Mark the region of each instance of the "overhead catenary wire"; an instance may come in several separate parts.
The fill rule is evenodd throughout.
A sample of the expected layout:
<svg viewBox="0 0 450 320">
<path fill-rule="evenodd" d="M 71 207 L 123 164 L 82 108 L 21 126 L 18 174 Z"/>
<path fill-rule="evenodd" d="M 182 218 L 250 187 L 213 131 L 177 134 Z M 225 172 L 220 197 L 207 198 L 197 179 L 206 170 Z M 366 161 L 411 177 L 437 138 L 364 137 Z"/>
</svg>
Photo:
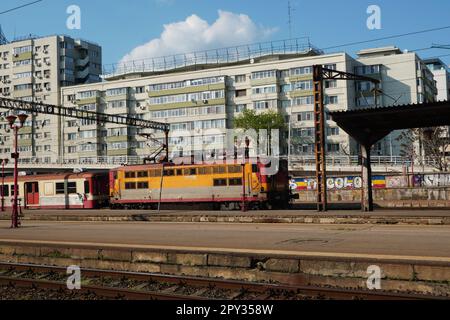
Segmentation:
<svg viewBox="0 0 450 320">
<path fill-rule="evenodd" d="M 13 8 L 0 12 L 0 15 L 4 14 L 21 9 L 35 4 L 41 2 L 45 0 L 35 0 L 37 1 L 30 2 Z"/>
</svg>

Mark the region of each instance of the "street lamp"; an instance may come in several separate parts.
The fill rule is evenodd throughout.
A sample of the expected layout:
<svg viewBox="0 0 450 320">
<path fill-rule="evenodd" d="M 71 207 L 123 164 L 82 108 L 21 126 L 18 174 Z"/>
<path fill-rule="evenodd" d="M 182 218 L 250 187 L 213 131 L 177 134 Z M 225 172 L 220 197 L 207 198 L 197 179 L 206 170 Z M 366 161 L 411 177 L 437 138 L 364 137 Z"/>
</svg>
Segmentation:
<svg viewBox="0 0 450 320">
<path fill-rule="evenodd" d="M 10 126 L 13 131 L 14 137 L 14 152 L 11 157 L 15 161 L 14 166 L 14 195 L 12 207 L 12 223 L 11 228 L 19 228 L 19 221 L 18 198 L 18 162 L 19 158 L 18 145 L 18 132 L 24 125 L 29 115 L 23 114 L 18 115 L 20 116 L 9 115 L 6 119 Z M 18 118 L 20 123 L 17 126 L 15 123 Z"/>
<path fill-rule="evenodd" d="M 6 165 L 9 163 L 9 159 L 2 159 L 2 181 L 1 198 L 1 211 L 4 212 L 5 210 L 5 170 L 4 170 Z"/>
</svg>

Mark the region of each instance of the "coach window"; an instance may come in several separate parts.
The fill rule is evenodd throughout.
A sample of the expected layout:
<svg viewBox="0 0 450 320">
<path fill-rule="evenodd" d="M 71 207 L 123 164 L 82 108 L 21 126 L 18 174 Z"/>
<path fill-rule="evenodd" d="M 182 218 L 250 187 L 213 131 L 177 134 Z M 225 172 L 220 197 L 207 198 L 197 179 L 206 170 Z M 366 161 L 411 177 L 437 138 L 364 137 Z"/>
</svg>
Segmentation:
<svg viewBox="0 0 450 320">
<path fill-rule="evenodd" d="M 227 186 L 227 180 L 225 179 L 214 179 L 214 186 L 217 187 L 223 186 Z"/>
<path fill-rule="evenodd" d="M 14 190 L 14 185 L 11 185 L 10 187 L 11 193 L 10 191 L 12 197 L 13 195 L 14 197 L 14 192 L 15 188 Z M 20 195 L 20 189 L 18 189 L 18 195 Z"/>
<path fill-rule="evenodd" d="M 137 185 L 137 189 L 148 189 L 149 187 L 149 183 L 147 182 L 139 182 Z"/>
<path fill-rule="evenodd" d="M 125 174 L 125 178 L 136 178 L 136 172 L 126 172 Z"/>
<path fill-rule="evenodd" d="M 67 185 L 68 194 L 73 194 L 77 193 L 77 187 L 76 182 L 69 182 Z"/>
<path fill-rule="evenodd" d="M 85 194 L 89 194 L 90 192 L 90 185 L 89 181 L 85 181 L 84 184 L 84 192 Z"/>
<path fill-rule="evenodd" d="M 2 192 L 4 197 L 9 197 L 9 185 L 4 185 L 6 186 L 0 186 L 0 193 L 3 188 L 4 188 L 4 191 Z"/>
<path fill-rule="evenodd" d="M 76 182 L 68 182 L 67 185 L 67 194 L 73 194 L 77 193 L 77 189 Z M 65 194 L 65 184 L 64 182 L 62 183 L 56 183 L 56 194 Z"/>
<path fill-rule="evenodd" d="M 238 179 L 229 179 L 229 186 L 242 186 L 242 179 L 240 178 L 236 178 Z"/>
<path fill-rule="evenodd" d="M 127 190 L 131 190 L 136 189 L 136 183 L 134 182 L 128 182 L 130 183 L 125 183 L 125 189 Z"/>
<path fill-rule="evenodd" d="M 177 169 L 176 172 L 177 176 L 183 176 L 183 170 L 181 169 Z"/>
<path fill-rule="evenodd" d="M 56 183 L 56 192 L 57 196 L 59 194 L 65 194 L 65 184 L 63 183 Z"/>
</svg>

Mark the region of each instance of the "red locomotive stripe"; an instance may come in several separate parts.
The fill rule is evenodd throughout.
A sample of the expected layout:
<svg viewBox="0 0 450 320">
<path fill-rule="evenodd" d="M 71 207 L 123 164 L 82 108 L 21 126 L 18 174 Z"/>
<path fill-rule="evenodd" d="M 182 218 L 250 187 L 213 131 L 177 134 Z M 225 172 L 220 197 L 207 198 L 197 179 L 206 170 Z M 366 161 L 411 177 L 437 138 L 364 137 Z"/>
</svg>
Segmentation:
<svg viewBox="0 0 450 320">
<path fill-rule="evenodd" d="M 162 199 L 161 202 L 165 203 L 188 202 L 242 202 L 243 198 L 222 198 L 218 199 L 204 198 L 195 198 L 191 199 Z M 125 204 L 130 203 L 158 203 L 159 201 L 160 200 L 144 200 L 146 199 L 141 200 L 137 199 L 138 200 L 111 200 L 111 203 Z M 261 199 L 256 197 L 252 197 L 250 198 L 246 197 L 246 202 L 255 201 L 266 201 L 265 199 Z"/>
</svg>

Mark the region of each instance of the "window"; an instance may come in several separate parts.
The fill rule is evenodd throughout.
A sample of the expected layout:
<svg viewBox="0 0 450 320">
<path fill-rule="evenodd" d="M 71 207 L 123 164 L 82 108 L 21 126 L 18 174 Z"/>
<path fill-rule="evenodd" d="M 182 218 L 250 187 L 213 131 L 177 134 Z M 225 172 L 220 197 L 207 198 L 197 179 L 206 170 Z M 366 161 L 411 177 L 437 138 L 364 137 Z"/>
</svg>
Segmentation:
<svg viewBox="0 0 450 320">
<path fill-rule="evenodd" d="M 246 82 L 246 75 L 236 75 L 235 78 L 235 82 L 238 83 Z"/>
<path fill-rule="evenodd" d="M 254 102 L 254 109 L 258 110 L 269 109 L 273 109 L 277 108 L 278 104 L 278 101 L 276 100 L 269 100 L 267 101 L 258 101 Z"/>
<path fill-rule="evenodd" d="M 135 90 L 136 90 L 136 94 L 140 94 L 145 93 L 145 87 L 141 86 L 142 87 L 136 87 Z"/>
<path fill-rule="evenodd" d="M 156 169 L 158 170 L 150 170 L 149 172 L 149 176 L 152 177 L 161 177 L 162 173 L 162 170 L 160 169 Z"/>
<path fill-rule="evenodd" d="M 227 185 L 227 180 L 225 179 L 214 179 L 214 187 L 228 186 Z"/>
<path fill-rule="evenodd" d="M 134 182 L 129 182 L 125 183 L 125 189 L 127 190 L 131 190 L 136 189 L 136 183 Z"/>
<path fill-rule="evenodd" d="M 306 96 L 304 97 L 298 97 L 294 99 L 293 100 L 292 104 L 293 106 L 306 105 L 312 105 L 314 102 L 314 97 L 312 96 Z"/>
<path fill-rule="evenodd" d="M 7 185 L 6 184 L 4 190 L 2 190 L 3 188 L 4 187 L 0 185 L 0 191 L 3 195 L 5 197 L 9 197 L 9 186 Z"/>
<path fill-rule="evenodd" d="M 88 181 L 84 181 L 84 192 L 85 194 L 89 194 L 90 192 L 90 182 Z"/>
<path fill-rule="evenodd" d="M 328 69 L 335 70 L 337 69 L 337 65 L 335 64 L 326 64 L 325 63 L 324 68 Z"/>
<path fill-rule="evenodd" d="M 219 166 L 217 167 L 213 167 L 213 173 L 216 174 L 225 174 L 226 172 L 226 167 L 224 166 Z"/>
<path fill-rule="evenodd" d="M 77 189 L 76 182 L 68 182 L 67 185 L 67 194 L 75 194 L 77 193 Z M 65 194 L 65 184 L 64 182 L 62 183 L 56 183 L 55 186 L 56 194 Z"/>
<path fill-rule="evenodd" d="M 147 182 L 138 182 L 137 185 L 137 189 L 148 189 L 149 187 L 149 183 Z"/>
<path fill-rule="evenodd" d="M 69 146 L 68 149 L 68 153 L 71 154 L 77 153 L 77 146 Z"/>
<path fill-rule="evenodd" d="M 302 75 L 308 74 L 312 74 L 312 67 L 308 66 L 309 67 L 302 67 L 291 69 L 291 76 Z"/>
<path fill-rule="evenodd" d="M 340 151 L 340 144 L 336 143 L 329 143 L 331 144 L 327 144 L 327 151 L 329 152 L 333 152 L 335 153 Z"/>
<path fill-rule="evenodd" d="M 313 86 L 313 81 L 311 80 L 307 80 L 309 81 L 301 81 L 292 83 L 292 89 L 293 91 L 297 91 L 312 90 Z"/>
<path fill-rule="evenodd" d="M 198 169 L 198 174 L 201 175 L 210 175 L 212 172 L 212 168 L 210 167 L 202 167 Z"/>
<path fill-rule="evenodd" d="M 229 179 L 229 186 L 242 186 L 242 178 L 237 178 L 235 179 Z"/>
<path fill-rule="evenodd" d="M 88 99 L 97 97 L 97 91 L 85 91 L 83 92 L 79 92 L 77 95 L 77 99 Z"/>
<path fill-rule="evenodd" d="M 244 89 L 245 90 L 236 90 L 236 97 L 245 97 L 247 93 L 245 92 L 248 92 Z"/>
<path fill-rule="evenodd" d="M 231 174 L 240 173 L 242 173 L 242 167 L 240 166 L 229 166 L 228 168 L 228 172 Z"/>
<path fill-rule="evenodd" d="M 339 135 L 339 131 L 340 132 L 338 127 L 332 127 L 328 128 L 328 136 L 335 136 Z"/>
<path fill-rule="evenodd" d="M 148 177 L 148 171 L 139 171 L 141 172 L 137 172 L 137 177 L 140 178 L 144 178 Z"/>
<path fill-rule="evenodd" d="M 302 112 L 297 115 L 297 119 L 299 122 L 304 121 L 313 121 L 314 113 L 312 112 Z"/>
<path fill-rule="evenodd" d="M 335 80 L 329 80 L 325 81 L 325 88 L 337 88 L 337 81 Z"/>
<path fill-rule="evenodd" d="M 240 113 L 246 110 L 246 105 L 244 104 L 239 104 L 235 106 L 235 111 L 236 113 Z"/>
<path fill-rule="evenodd" d="M 184 170 L 184 174 L 185 176 L 189 176 L 196 175 L 197 173 L 197 172 L 196 168 L 189 168 L 191 169 L 186 169 Z"/>
<path fill-rule="evenodd" d="M 325 100 L 325 104 L 338 104 L 338 96 L 327 96 Z"/>
<path fill-rule="evenodd" d="M 77 140 L 77 133 L 69 133 L 67 136 L 69 141 Z"/>
<path fill-rule="evenodd" d="M 380 65 L 370 65 L 368 66 L 361 66 L 355 67 L 355 73 L 359 75 L 373 74 L 380 73 L 381 67 Z"/>
<path fill-rule="evenodd" d="M 270 70 L 268 71 L 264 71 L 256 72 L 252 73 L 251 78 L 253 80 L 271 78 L 276 78 L 277 74 L 277 71 L 275 70 Z"/>
<path fill-rule="evenodd" d="M 118 88 L 116 89 L 108 89 L 106 92 L 106 96 L 110 97 L 113 96 L 126 95 L 128 91 L 128 88 Z"/>
<path fill-rule="evenodd" d="M 136 172 L 125 172 L 125 178 L 136 178 Z"/>
<path fill-rule="evenodd" d="M 164 176 L 168 177 L 175 176 L 175 170 L 164 170 Z"/>
<path fill-rule="evenodd" d="M 25 46 L 14 48 L 14 55 L 18 56 L 19 55 L 23 53 L 32 52 L 32 46 L 30 45 L 26 46 Z"/>
<path fill-rule="evenodd" d="M 117 101 L 114 101 L 108 102 L 107 107 L 110 108 L 126 108 L 127 105 L 126 100 L 121 100 Z"/>
<path fill-rule="evenodd" d="M 252 89 L 252 92 L 254 95 L 259 94 L 266 94 L 277 93 L 277 86 L 275 85 L 271 85 L 273 86 L 269 86 L 255 87 Z"/>
</svg>

